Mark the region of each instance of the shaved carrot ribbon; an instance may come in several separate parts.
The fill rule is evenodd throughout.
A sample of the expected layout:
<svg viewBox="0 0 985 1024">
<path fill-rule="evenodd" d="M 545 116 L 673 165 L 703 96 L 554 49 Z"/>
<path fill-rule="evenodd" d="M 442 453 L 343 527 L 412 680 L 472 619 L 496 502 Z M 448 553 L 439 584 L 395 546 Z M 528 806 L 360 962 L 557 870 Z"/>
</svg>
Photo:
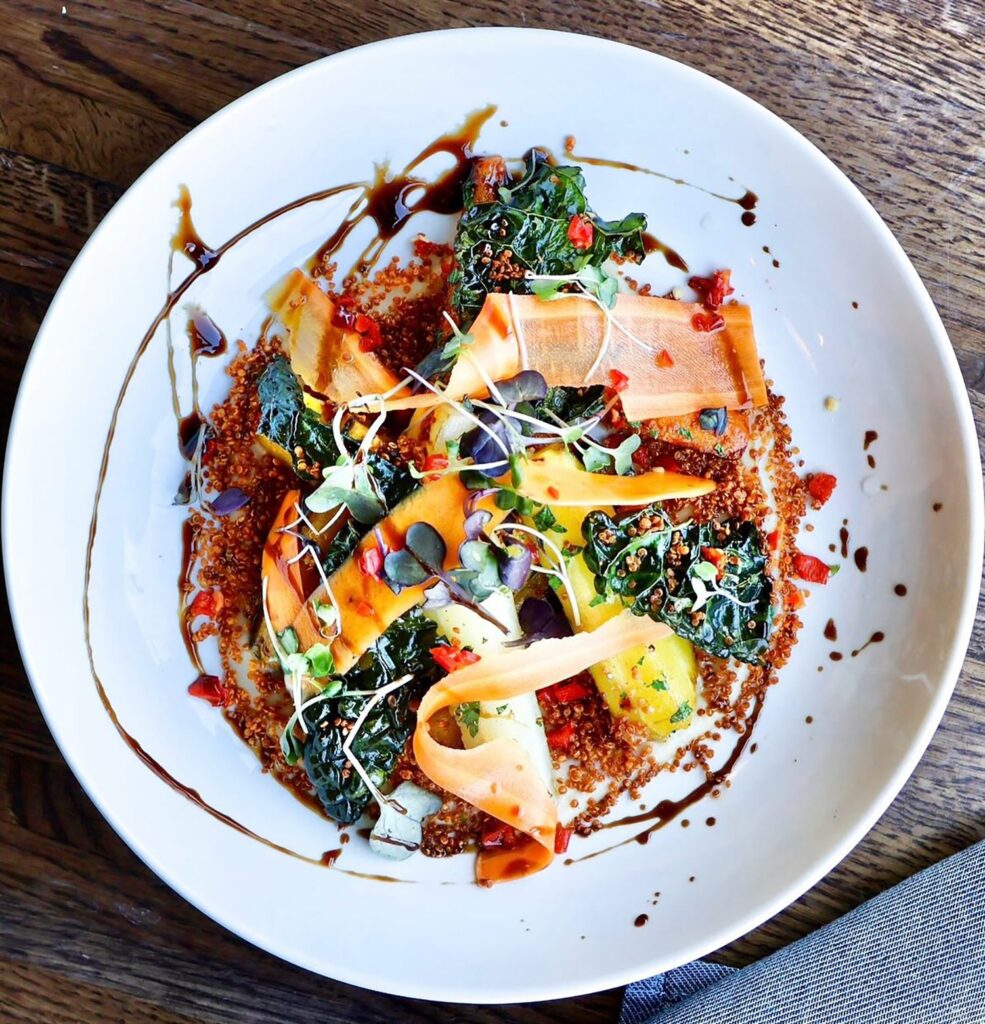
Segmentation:
<svg viewBox="0 0 985 1024">
<path fill-rule="evenodd" d="M 631 420 L 684 415 L 708 408 L 741 409 L 765 404 L 768 397 L 758 357 L 750 308 L 736 303 L 720 307 L 724 328 L 712 334 L 693 329 L 692 316 L 705 310 L 703 306 L 650 296 L 620 294 L 612 311 L 608 349 L 598 359 L 606 338 L 606 314 L 589 300 L 575 297 L 546 301 L 533 296 L 490 294 L 469 332 L 473 340 L 468 349 L 470 358 L 457 361 L 445 392 L 450 399 L 484 396 L 488 390 L 476 362 L 493 381 L 507 378 L 526 368 L 541 372 L 550 386 L 610 385 L 613 370 L 628 380 L 620 394 L 625 414 Z M 388 400 L 388 410 L 431 407 L 441 400 L 431 393 Z"/>
<path fill-rule="evenodd" d="M 413 743 L 417 765 L 436 785 L 521 832 L 531 840 L 517 848 L 480 851 L 477 864 L 477 880 L 484 884 L 527 876 L 547 866 L 553 858 L 558 817 L 556 803 L 526 749 L 514 739 L 501 737 L 467 750 L 443 746 L 431 734 L 428 723 L 438 712 L 456 705 L 478 701 L 507 701 L 573 676 L 634 646 L 655 643 L 672 634 L 668 626 L 626 610 L 593 630 L 568 637 L 538 641 L 524 649 L 502 648 L 448 675 L 430 688 L 421 701 Z"/>
<path fill-rule="evenodd" d="M 659 469 L 631 476 L 592 473 L 585 470 L 573 460 L 569 463 L 555 458 L 541 460 L 536 458 L 521 464 L 521 479 L 516 489 L 523 496 L 544 504 L 597 508 L 608 505 L 641 506 L 657 501 L 681 498 L 694 498 L 716 490 L 714 480 Z"/>
</svg>

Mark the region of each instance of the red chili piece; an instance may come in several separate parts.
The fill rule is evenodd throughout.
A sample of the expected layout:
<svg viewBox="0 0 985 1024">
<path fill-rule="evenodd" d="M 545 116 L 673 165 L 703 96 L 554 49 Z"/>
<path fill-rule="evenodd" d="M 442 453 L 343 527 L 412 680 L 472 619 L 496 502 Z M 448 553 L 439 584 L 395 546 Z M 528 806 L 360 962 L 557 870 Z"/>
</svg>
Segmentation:
<svg viewBox="0 0 985 1024">
<path fill-rule="evenodd" d="M 667 350 L 663 348 L 656 358 L 656 363 L 659 368 L 672 368 L 675 364 L 673 358 Z"/>
<path fill-rule="evenodd" d="M 561 826 L 557 826 L 555 833 L 554 853 L 557 855 L 567 852 L 568 847 L 572 833 L 571 829 Z"/>
<path fill-rule="evenodd" d="M 519 833 L 514 827 L 504 822 L 493 820 L 484 827 L 480 840 L 482 847 L 486 849 L 501 848 L 511 849 L 516 845 L 519 839 Z"/>
<path fill-rule="evenodd" d="M 808 582 L 820 584 L 826 584 L 831 573 L 830 567 L 817 557 L 799 553 L 794 556 L 793 562 L 794 572 L 797 577 Z"/>
<path fill-rule="evenodd" d="M 726 552 L 720 548 L 706 547 L 701 548 L 702 557 L 715 566 L 719 578 L 723 575 L 726 565 Z"/>
<path fill-rule="evenodd" d="M 717 311 L 725 301 L 726 297 L 734 293 L 734 289 L 730 283 L 731 270 L 717 270 L 709 277 L 692 276 L 687 283 L 699 296 L 703 304 L 711 311 Z"/>
<path fill-rule="evenodd" d="M 231 695 L 231 691 L 226 688 L 217 676 L 202 674 L 188 686 L 188 693 L 192 696 L 206 701 L 214 707 L 222 707 L 227 703 Z"/>
<path fill-rule="evenodd" d="M 374 545 L 360 554 L 357 560 L 358 567 L 363 574 L 380 580 L 383 567 L 383 556 L 378 547 Z"/>
<path fill-rule="evenodd" d="M 224 603 L 221 591 L 203 591 L 198 592 L 189 607 L 189 614 L 192 619 L 202 616 L 209 618 L 214 618 L 222 608 Z"/>
<path fill-rule="evenodd" d="M 834 475 L 827 473 L 817 473 L 812 475 L 808 483 L 808 491 L 814 499 L 818 506 L 823 506 L 831 497 L 837 485 L 837 480 Z"/>
<path fill-rule="evenodd" d="M 568 722 L 547 733 L 547 741 L 551 750 L 564 753 L 568 751 L 574 738 L 575 732 L 573 723 Z"/>
<path fill-rule="evenodd" d="M 697 313 L 692 316 L 691 321 L 692 328 L 698 332 L 709 333 L 716 333 L 724 329 L 725 325 L 723 317 L 717 313 L 710 312 L 706 313 Z"/>
<path fill-rule="evenodd" d="M 577 680 L 557 683 L 543 689 L 538 694 L 539 698 L 548 703 L 566 703 L 587 698 L 593 693 L 592 689 L 584 683 Z"/>
<path fill-rule="evenodd" d="M 778 530 L 774 530 L 767 535 L 767 542 L 771 550 L 775 551 L 779 548 L 780 534 Z"/>
<path fill-rule="evenodd" d="M 423 472 L 430 472 L 447 469 L 449 465 L 448 457 L 443 454 L 435 453 L 427 456 L 424 463 L 423 468 Z M 427 482 L 433 482 L 439 478 L 437 475 L 427 477 Z"/>
<path fill-rule="evenodd" d="M 586 250 L 591 247 L 594 237 L 594 228 L 591 220 L 580 214 L 576 214 L 571 218 L 568 228 L 568 238 L 574 248 L 580 250 Z"/>
<path fill-rule="evenodd" d="M 359 346 L 362 352 L 371 352 L 378 348 L 384 343 L 379 326 L 373 318 L 361 314 L 356 316 L 354 323 L 354 328 L 361 336 Z"/>
<path fill-rule="evenodd" d="M 627 388 L 629 384 L 629 377 L 624 373 L 616 369 L 609 370 L 610 383 L 610 387 L 617 393 L 621 392 Z"/>
<path fill-rule="evenodd" d="M 443 645 L 430 649 L 430 652 L 436 663 L 447 673 L 451 673 L 470 664 L 477 663 L 481 659 L 473 652 L 452 646 Z"/>
<path fill-rule="evenodd" d="M 555 500 L 560 499 L 560 493 L 559 489 L 552 485 L 548 485 L 547 490 L 548 496 Z"/>
<path fill-rule="evenodd" d="M 375 614 L 374 610 L 371 604 L 364 600 L 359 600 L 355 606 L 356 613 L 363 617 L 372 618 Z"/>
</svg>

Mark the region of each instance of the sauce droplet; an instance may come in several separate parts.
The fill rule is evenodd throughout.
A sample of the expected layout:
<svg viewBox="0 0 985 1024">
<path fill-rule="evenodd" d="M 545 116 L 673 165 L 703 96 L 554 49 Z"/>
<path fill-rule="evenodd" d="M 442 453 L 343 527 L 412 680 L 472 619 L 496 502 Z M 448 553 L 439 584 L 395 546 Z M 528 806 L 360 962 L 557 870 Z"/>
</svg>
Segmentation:
<svg viewBox="0 0 985 1024">
<path fill-rule="evenodd" d="M 852 658 L 856 657 L 872 644 L 880 643 L 885 639 L 885 635 L 883 631 L 876 631 L 871 636 L 868 641 L 859 648 L 851 652 Z"/>
<path fill-rule="evenodd" d="M 935 502 L 932 506 L 932 510 L 935 512 L 939 512 L 943 508 L 943 504 L 940 502 Z"/>
<path fill-rule="evenodd" d="M 751 210 L 747 210 L 741 214 L 741 221 L 744 226 L 751 227 L 756 223 L 756 215 Z"/>
<path fill-rule="evenodd" d="M 861 546 L 854 551 L 854 562 L 859 571 L 864 573 L 867 569 L 867 563 L 869 552 L 867 546 Z"/>
<path fill-rule="evenodd" d="M 813 723 L 814 719 L 812 715 L 807 715 L 805 718 L 805 723 L 809 725 Z"/>
<path fill-rule="evenodd" d="M 685 260 L 673 249 L 648 232 L 643 233 L 644 252 L 648 255 L 655 252 L 661 253 L 669 265 L 683 272 L 688 272 L 688 266 Z"/>
<path fill-rule="evenodd" d="M 829 655 L 830 660 L 835 661 L 839 661 L 843 659 L 843 653 L 836 651 L 832 651 Z"/>
<path fill-rule="evenodd" d="M 894 593 L 898 596 L 902 597 L 906 596 L 907 592 L 907 588 L 905 584 L 900 583 L 895 585 L 894 589 Z"/>
<path fill-rule="evenodd" d="M 871 444 L 878 440 L 878 432 L 874 430 L 866 430 L 864 436 L 864 441 L 863 450 L 867 452 Z"/>
<path fill-rule="evenodd" d="M 643 913 L 636 917 L 634 923 L 635 927 L 639 928 L 644 926 L 648 922 L 649 918 L 647 914 Z"/>
<path fill-rule="evenodd" d="M 227 351 L 227 340 L 222 331 L 205 311 L 195 307 L 190 312 L 187 330 L 192 352 L 196 355 L 207 357 L 214 357 Z"/>
<path fill-rule="evenodd" d="M 711 816 L 706 819 L 706 824 L 708 827 L 712 827 L 716 825 L 717 819 L 713 816 Z"/>
<path fill-rule="evenodd" d="M 834 620 L 829 618 L 824 629 L 824 637 L 828 640 L 832 642 L 836 641 L 838 636 L 837 632 L 837 628 Z"/>
</svg>

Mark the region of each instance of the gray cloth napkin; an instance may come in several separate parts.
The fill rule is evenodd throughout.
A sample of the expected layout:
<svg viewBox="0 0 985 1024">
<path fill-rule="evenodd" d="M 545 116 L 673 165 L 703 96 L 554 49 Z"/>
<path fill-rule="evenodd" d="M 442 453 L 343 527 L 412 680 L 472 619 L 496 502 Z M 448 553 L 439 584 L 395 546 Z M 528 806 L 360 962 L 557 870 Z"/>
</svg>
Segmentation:
<svg viewBox="0 0 985 1024">
<path fill-rule="evenodd" d="M 985 844 L 984 840 L 902 882 L 829 925 L 745 969 L 737 970 L 699 961 L 628 987 L 619 1024 L 985 1024 Z"/>
</svg>

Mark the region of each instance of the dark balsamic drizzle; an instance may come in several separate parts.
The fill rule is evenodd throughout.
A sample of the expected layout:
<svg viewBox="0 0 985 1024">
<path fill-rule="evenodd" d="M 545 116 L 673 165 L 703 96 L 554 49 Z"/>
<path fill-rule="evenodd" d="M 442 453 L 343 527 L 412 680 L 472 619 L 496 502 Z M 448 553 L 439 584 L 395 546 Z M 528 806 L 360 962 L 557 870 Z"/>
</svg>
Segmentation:
<svg viewBox="0 0 985 1024">
<path fill-rule="evenodd" d="M 731 196 L 716 192 L 682 178 L 670 175 L 628 162 L 588 156 L 572 152 L 568 154 L 579 163 L 630 171 L 647 175 L 681 186 L 699 191 L 716 199 L 738 205 L 744 212 L 741 217 L 742 223 L 748 226 L 755 222 L 755 216 L 752 212 L 758 204 L 759 197 L 749 189 L 739 197 Z"/>
<path fill-rule="evenodd" d="M 861 546 L 854 551 L 854 561 L 856 566 L 860 572 L 866 572 L 869 552 L 867 546 Z"/>
<path fill-rule="evenodd" d="M 110 701 L 96 666 L 91 634 L 90 592 L 93 554 L 99 521 L 99 509 L 121 407 L 139 364 L 162 324 L 166 322 L 182 297 L 199 278 L 217 266 L 225 253 L 264 226 L 286 213 L 333 196 L 359 189 L 370 207 L 372 185 L 356 182 L 336 186 L 301 197 L 272 211 L 241 230 L 217 248 L 207 245 L 195 229 L 191 216 L 191 197 L 185 185 L 180 187 L 177 205 L 180 212 L 179 225 L 172 243 L 173 250 L 188 257 L 195 267 L 177 286 L 170 290 L 139 344 L 126 371 L 112 412 L 101 459 L 90 522 L 85 561 L 83 597 L 83 623 L 89 666 L 98 695 L 112 723 L 125 743 L 144 765 L 171 788 L 229 827 L 273 849 L 311 864 L 332 866 L 340 851 L 330 851 L 320 858 L 310 858 L 259 835 L 204 800 L 197 790 L 181 782 L 148 753 L 120 722 Z M 196 333 L 201 335 L 204 349 L 215 347 L 218 354 L 220 332 L 199 319 L 195 328 L 192 323 L 188 326 L 195 355 Z M 464 146 L 461 133 L 436 140 L 412 162 L 408 170 L 433 153 Z M 199 667 L 200 662 L 182 606 L 179 610 L 183 635 L 192 663 Z M 187 579 L 195 558 L 190 537 L 183 534 L 182 580 Z M 490 107 L 474 115 L 466 122 L 466 129 L 476 133 L 495 109 Z M 334 867 L 345 874 L 380 881 L 410 881 Z M 446 202 L 448 183 L 437 188 L 432 204 Z M 179 436 L 191 428 L 179 423 Z M 364 211 L 354 214 L 356 221 L 365 215 Z M 337 241 L 340 245 L 346 231 Z"/>
<path fill-rule="evenodd" d="M 870 637 L 861 647 L 851 652 L 852 658 L 856 657 L 872 644 L 881 643 L 885 638 L 885 633 L 882 631 L 875 631 Z"/>
<path fill-rule="evenodd" d="M 835 624 L 834 620 L 829 618 L 824 629 L 824 638 L 834 643 L 838 637 L 836 624 Z"/>
<path fill-rule="evenodd" d="M 152 757 L 120 723 L 96 667 L 91 634 L 90 590 L 94 547 L 99 525 L 99 509 L 121 408 L 138 366 L 163 323 L 170 333 L 170 315 L 192 284 L 219 264 L 223 255 L 258 230 L 287 213 L 347 192 L 359 192 L 342 222 L 321 247 L 311 263 L 325 265 L 357 225 L 368 216 L 376 223 L 377 233 L 352 268 L 366 274 L 389 242 L 418 211 L 452 214 L 461 210 L 461 193 L 479 131 L 496 109 L 492 105 L 472 114 L 460 131 L 438 138 L 409 163 L 402 173 L 390 178 L 380 167 L 373 182 L 351 182 L 311 193 L 278 207 L 239 231 L 217 248 L 204 243 L 191 218 L 192 199 L 186 186 L 179 186 L 179 225 L 172 242 L 172 250 L 187 257 L 195 267 L 168 295 L 140 342 L 124 374 L 105 439 L 95 492 L 86 549 L 83 597 L 83 623 L 89 665 L 97 693 L 115 729 L 137 758 L 162 781 L 220 822 L 270 848 L 313 865 L 329 866 L 348 875 L 385 882 L 411 881 L 335 867 L 341 848 L 324 852 L 319 858 L 308 857 L 263 837 L 208 803 L 197 790 L 183 783 Z M 604 824 L 606 828 L 652 820 L 656 823 L 628 841 L 641 842 L 723 782 L 732 771 L 748 741 L 761 709 L 763 698 L 758 698 L 742 733 L 724 765 L 680 801 L 661 801 L 651 811 Z M 742 223 L 753 224 L 758 197 L 750 191 L 737 198 L 716 193 L 689 182 L 629 163 L 577 156 L 580 162 L 639 172 L 694 189 L 743 208 Z M 192 311 L 188 327 L 192 357 L 213 357 L 227 350 L 227 341 L 213 321 L 202 311 Z M 410 172 L 431 156 L 444 151 L 456 159 L 453 168 L 431 183 L 412 176 Z M 671 266 L 686 272 L 688 264 L 673 250 L 649 234 L 644 241 L 648 252 L 660 251 Z M 183 526 L 182 582 L 189 582 L 196 555 L 187 521 Z M 175 405 L 180 443 L 187 443 L 204 422 L 197 407 L 191 417 L 181 418 Z M 183 636 L 193 665 L 202 668 L 183 603 L 179 610 Z M 169 335 L 169 371 L 175 391 L 174 369 Z M 601 850 L 578 859 L 584 861 L 607 851 Z"/>
<path fill-rule="evenodd" d="M 649 918 L 646 913 L 641 913 L 635 918 L 634 922 L 634 926 L 638 928 L 643 927 L 648 922 Z"/>
<path fill-rule="evenodd" d="M 662 254 L 669 265 L 683 272 L 688 272 L 688 265 L 680 254 L 648 232 L 643 232 L 644 253 L 648 255 L 654 252 L 658 252 Z"/>
<path fill-rule="evenodd" d="M 763 698 L 759 697 L 744 724 L 744 732 L 740 734 L 734 747 L 722 767 L 708 774 L 704 781 L 688 794 L 677 800 L 664 800 L 657 803 L 650 811 L 626 816 L 617 820 L 603 822 L 600 829 L 610 829 L 653 821 L 654 823 L 643 831 L 609 847 L 590 853 L 578 858 L 568 858 L 563 862 L 567 865 L 593 859 L 605 853 L 633 842 L 645 844 L 649 835 L 665 826 L 682 812 L 696 803 L 725 782 L 734 768 L 751 737 L 763 705 Z M 681 819 L 681 826 L 686 827 L 690 824 L 689 819 Z M 710 817 L 706 823 L 714 825 L 715 819 Z"/>
<path fill-rule="evenodd" d="M 907 588 L 905 584 L 899 583 L 894 586 L 894 592 L 897 596 L 902 597 L 907 596 Z"/>
</svg>

